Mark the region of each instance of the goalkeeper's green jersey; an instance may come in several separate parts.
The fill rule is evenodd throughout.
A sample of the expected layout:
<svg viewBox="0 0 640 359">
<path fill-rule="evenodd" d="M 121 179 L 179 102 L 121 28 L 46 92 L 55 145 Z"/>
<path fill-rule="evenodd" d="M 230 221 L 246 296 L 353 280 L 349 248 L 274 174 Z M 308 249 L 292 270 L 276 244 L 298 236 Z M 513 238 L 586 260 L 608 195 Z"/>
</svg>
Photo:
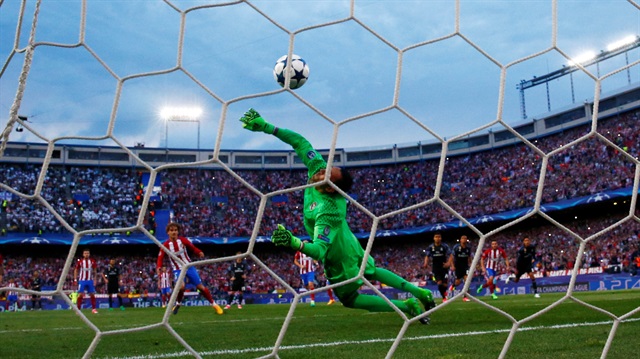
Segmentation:
<svg viewBox="0 0 640 359">
<path fill-rule="evenodd" d="M 312 245 L 306 244 L 302 251 L 313 258 L 322 262 L 324 266 L 327 279 L 332 283 L 337 283 L 357 276 L 364 254 L 364 250 L 349 228 L 346 218 L 347 214 L 347 201 L 343 196 L 337 193 L 320 193 L 315 187 L 305 188 L 304 199 L 304 225 L 312 241 Z M 309 180 L 319 170 L 326 168 L 327 163 L 323 158 L 304 137 L 293 131 L 285 129 L 278 129 L 275 135 L 284 142 L 290 144 L 307 167 Z M 348 291 L 356 289 L 363 285 L 361 280 L 348 285 L 336 288 L 338 292 Z M 375 269 L 373 258 L 369 257 L 365 273 L 372 273 Z"/>
</svg>

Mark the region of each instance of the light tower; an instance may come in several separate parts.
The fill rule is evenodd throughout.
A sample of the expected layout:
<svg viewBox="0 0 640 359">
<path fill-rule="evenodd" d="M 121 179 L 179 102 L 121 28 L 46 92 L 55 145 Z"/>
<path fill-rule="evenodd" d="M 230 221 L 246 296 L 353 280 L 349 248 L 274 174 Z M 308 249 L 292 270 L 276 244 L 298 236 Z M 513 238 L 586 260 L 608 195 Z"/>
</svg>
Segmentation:
<svg viewBox="0 0 640 359">
<path fill-rule="evenodd" d="M 165 121 L 165 149 L 168 149 L 168 124 L 170 121 L 179 122 L 193 122 L 197 123 L 197 146 L 198 152 L 200 149 L 200 117 L 202 113 L 202 109 L 197 107 L 166 107 L 161 110 L 160 114 L 161 118 Z"/>
<path fill-rule="evenodd" d="M 526 110 L 525 95 L 524 90 L 544 83 L 547 87 L 547 104 L 549 112 L 551 107 L 548 87 L 548 83 L 553 80 L 572 73 L 581 69 L 575 64 L 579 64 L 584 67 L 596 64 L 597 68 L 597 76 L 600 77 L 600 73 L 599 63 L 605 60 L 624 53 L 626 62 L 628 82 L 631 83 L 631 81 L 628 58 L 628 51 L 640 47 L 640 36 L 634 35 L 630 35 L 607 46 L 607 51 L 602 51 L 598 54 L 592 52 L 583 54 L 574 58 L 573 61 L 569 61 L 567 65 L 558 70 L 554 71 L 542 76 L 535 77 L 530 80 L 522 80 L 516 86 L 520 93 L 521 115 L 523 119 L 527 119 Z M 576 99 L 573 93 L 573 78 L 571 75 L 571 80 L 572 100 Z"/>
</svg>

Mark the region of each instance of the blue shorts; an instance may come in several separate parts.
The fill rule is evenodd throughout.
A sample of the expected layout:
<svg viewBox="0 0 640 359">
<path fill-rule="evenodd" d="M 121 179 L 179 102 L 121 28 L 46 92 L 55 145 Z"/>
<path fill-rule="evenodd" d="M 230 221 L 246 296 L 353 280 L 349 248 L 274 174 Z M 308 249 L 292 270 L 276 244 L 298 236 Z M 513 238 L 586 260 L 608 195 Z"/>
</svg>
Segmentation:
<svg viewBox="0 0 640 359">
<path fill-rule="evenodd" d="M 486 268 L 486 276 L 487 278 L 494 277 L 496 276 L 496 272 L 495 270 L 490 268 Z"/>
<path fill-rule="evenodd" d="M 171 289 L 170 287 L 166 287 L 161 289 L 161 294 L 166 295 L 164 294 L 169 294 L 171 293 Z"/>
<path fill-rule="evenodd" d="M 195 286 L 202 284 L 202 281 L 195 267 L 189 267 L 189 268 L 186 273 L 185 278 L 185 283 L 189 283 Z M 180 270 L 175 270 L 173 271 L 174 275 L 174 279 L 176 282 L 180 274 Z"/>
<path fill-rule="evenodd" d="M 7 295 L 7 300 L 11 302 L 17 302 L 18 300 L 18 295 L 9 295 L 8 297 Z"/>
<path fill-rule="evenodd" d="M 78 282 L 78 288 L 77 292 L 80 293 L 86 292 L 91 293 L 95 293 L 94 281 L 92 280 L 83 280 Z"/>
<path fill-rule="evenodd" d="M 308 283 L 313 283 L 315 279 L 315 272 L 307 272 L 309 273 L 301 274 L 301 279 L 303 283 L 304 286 L 308 286 L 310 284 Z"/>
</svg>

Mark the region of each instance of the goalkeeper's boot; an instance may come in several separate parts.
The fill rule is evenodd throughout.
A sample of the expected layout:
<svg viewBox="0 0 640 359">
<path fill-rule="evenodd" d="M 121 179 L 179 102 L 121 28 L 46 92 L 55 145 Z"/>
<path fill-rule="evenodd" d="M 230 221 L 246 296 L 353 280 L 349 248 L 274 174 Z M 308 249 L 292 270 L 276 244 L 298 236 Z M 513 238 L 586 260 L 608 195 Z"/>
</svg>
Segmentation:
<svg viewBox="0 0 640 359">
<path fill-rule="evenodd" d="M 418 301 L 414 298 L 410 298 L 404 301 L 404 302 L 407 306 L 409 310 L 409 314 L 412 318 L 418 316 L 424 312 Z M 431 323 L 429 317 L 426 317 L 419 319 L 419 322 L 423 324 L 427 324 Z"/>
<path fill-rule="evenodd" d="M 180 308 L 180 304 L 175 304 L 173 308 L 172 307 L 172 312 L 175 316 L 177 314 Z"/>
<path fill-rule="evenodd" d="M 430 290 L 425 289 L 421 289 L 421 293 L 418 297 L 418 298 L 424 307 L 425 311 L 427 311 L 435 307 L 436 305 L 435 300 L 434 302 L 433 296 Z"/>
<path fill-rule="evenodd" d="M 217 304 L 213 304 L 213 307 L 218 315 L 222 315 L 224 313 L 222 308 Z"/>
<path fill-rule="evenodd" d="M 330 299 L 327 303 L 327 305 L 331 305 L 335 303 L 335 300 L 334 299 Z"/>
</svg>

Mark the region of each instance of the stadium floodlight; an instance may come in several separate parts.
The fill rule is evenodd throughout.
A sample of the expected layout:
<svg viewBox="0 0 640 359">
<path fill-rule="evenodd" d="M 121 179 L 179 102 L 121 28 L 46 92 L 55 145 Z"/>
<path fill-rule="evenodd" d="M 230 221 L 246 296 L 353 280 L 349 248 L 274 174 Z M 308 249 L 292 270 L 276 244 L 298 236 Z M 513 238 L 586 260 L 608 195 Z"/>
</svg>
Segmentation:
<svg viewBox="0 0 640 359">
<path fill-rule="evenodd" d="M 571 66 L 584 63 L 589 61 L 595 58 L 596 57 L 596 53 L 592 51 L 589 51 L 575 57 L 571 60 L 568 61 L 568 65 Z"/>
<path fill-rule="evenodd" d="M 607 46 L 607 50 L 611 52 L 612 51 L 621 50 L 627 48 L 637 47 L 640 41 L 640 37 L 635 35 L 630 35 L 620 40 L 616 41 L 612 43 Z M 629 66 L 628 51 L 624 52 L 625 57 L 625 61 L 627 68 L 626 70 L 627 74 L 628 83 L 631 84 L 631 78 Z"/>
<path fill-rule="evenodd" d="M 621 48 L 631 44 L 635 42 L 637 38 L 638 37 L 634 35 L 630 35 L 620 40 L 616 41 L 612 43 L 607 46 L 607 51 L 613 51 Z"/>
<path fill-rule="evenodd" d="M 202 109 L 198 107 L 164 107 L 160 112 L 160 116 L 165 122 L 165 149 L 168 149 L 168 124 L 170 121 L 177 122 L 196 122 L 198 127 L 197 128 L 197 146 L 198 152 L 200 149 L 200 117 L 202 113 Z"/>
<path fill-rule="evenodd" d="M 193 122 L 197 120 L 202 113 L 202 109 L 198 107 L 165 107 L 160 111 L 160 115 L 164 120 L 169 121 L 182 121 Z"/>
</svg>

